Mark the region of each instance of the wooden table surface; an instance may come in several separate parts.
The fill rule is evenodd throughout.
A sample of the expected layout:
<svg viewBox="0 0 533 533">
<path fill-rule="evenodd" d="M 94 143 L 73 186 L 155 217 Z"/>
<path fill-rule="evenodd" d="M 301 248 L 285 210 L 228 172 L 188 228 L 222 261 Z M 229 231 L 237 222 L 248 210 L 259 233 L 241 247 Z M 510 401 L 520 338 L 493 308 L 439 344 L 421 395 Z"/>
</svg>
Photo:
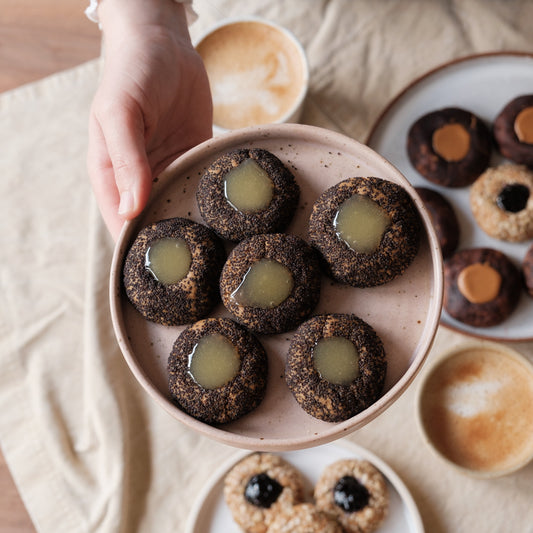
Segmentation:
<svg viewBox="0 0 533 533">
<path fill-rule="evenodd" d="M 89 0 L 0 0 L 0 92 L 12 89 L 98 57 L 100 49 L 100 33 L 97 26 L 85 17 L 84 10 Z M 0 452 L 0 533 L 35 533 L 35 529 L 15 486 L 3 457 Z"/>
</svg>

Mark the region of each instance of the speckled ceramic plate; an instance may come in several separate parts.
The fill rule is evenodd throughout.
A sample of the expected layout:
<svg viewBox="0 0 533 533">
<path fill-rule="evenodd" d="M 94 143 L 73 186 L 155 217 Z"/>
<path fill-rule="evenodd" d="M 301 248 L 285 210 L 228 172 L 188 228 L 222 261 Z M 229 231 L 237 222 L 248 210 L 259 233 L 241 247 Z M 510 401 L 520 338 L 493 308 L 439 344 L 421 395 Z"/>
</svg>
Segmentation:
<svg viewBox="0 0 533 533">
<path fill-rule="evenodd" d="M 406 150 L 407 133 L 413 122 L 425 113 L 450 106 L 457 106 L 471 111 L 490 124 L 505 105 L 517 95 L 533 93 L 533 55 L 520 53 L 499 53 L 473 56 L 447 64 L 428 73 L 411 84 L 391 102 L 375 125 L 369 138 L 367 144 L 394 164 L 415 187 L 424 186 L 438 190 L 452 203 L 458 217 L 461 229 L 459 248 L 482 247 L 495 248 L 505 253 L 519 268 L 530 242 L 522 243 L 507 243 L 490 237 L 481 230 L 472 216 L 469 203 L 469 188 L 453 189 L 438 186 L 428 181 L 419 174 L 410 163 Z M 455 320 L 443 310 L 441 321 L 447 327 L 475 337 L 504 341 L 533 341 L 533 301 L 524 291 L 517 309 L 500 325 L 489 328 L 475 328 Z M 505 160 L 494 150 L 490 166 L 498 165 Z"/>
<path fill-rule="evenodd" d="M 438 325 L 442 300 L 442 263 L 436 237 L 422 203 L 404 177 L 391 165 L 371 149 L 345 136 L 315 127 L 285 124 L 240 130 L 212 139 L 193 149 L 178 159 L 173 169 L 161 177 L 155 185 L 150 205 L 139 219 L 125 225 L 116 247 L 112 264 L 110 284 L 111 312 L 117 339 L 128 365 L 140 383 L 151 396 L 176 419 L 210 437 L 234 446 L 248 449 L 285 450 L 304 448 L 328 442 L 361 427 L 389 407 L 410 384 L 426 357 Z M 125 255 L 139 230 L 149 223 L 174 216 L 185 216 L 201 222 L 196 203 L 195 194 L 199 177 L 210 163 L 225 152 L 242 147 L 257 147 L 267 149 L 276 155 L 292 170 L 301 189 L 300 207 L 287 232 L 306 237 L 308 219 L 313 202 L 328 187 L 349 176 L 374 175 L 400 184 L 412 195 L 425 227 L 419 253 L 413 263 L 402 276 L 386 285 L 369 289 L 358 289 L 340 286 L 323 277 L 321 300 L 315 312 L 353 312 L 374 327 L 384 344 L 388 360 L 388 372 L 383 396 L 369 408 L 349 420 L 335 424 L 319 421 L 306 414 L 295 401 L 286 385 L 284 377 L 285 355 L 292 333 L 259 337 L 267 352 L 269 360 L 269 372 L 266 396 L 258 408 L 238 421 L 219 427 L 210 426 L 185 414 L 170 399 L 167 382 L 167 359 L 174 341 L 184 328 L 161 326 L 144 320 L 128 301 L 122 288 L 121 272 Z M 228 313 L 219 305 L 212 316 L 224 316 Z"/>
<path fill-rule="evenodd" d="M 336 461 L 347 458 L 355 458 L 371 462 L 386 478 L 389 496 L 389 514 L 379 529 L 379 533 L 423 533 L 424 529 L 420 515 L 415 502 L 400 477 L 382 460 L 364 448 L 347 441 L 340 441 L 307 450 L 279 453 L 282 457 L 296 467 L 303 475 L 308 484 L 309 493 L 312 493 L 312 488 L 316 483 L 324 468 Z M 225 474 L 247 454 L 241 452 L 234 456 L 218 470 L 206 484 L 205 488 L 199 496 L 191 512 L 184 533 L 241 533 L 240 529 L 234 521 L 223 497 L 223 486 Z"/>
</svg>

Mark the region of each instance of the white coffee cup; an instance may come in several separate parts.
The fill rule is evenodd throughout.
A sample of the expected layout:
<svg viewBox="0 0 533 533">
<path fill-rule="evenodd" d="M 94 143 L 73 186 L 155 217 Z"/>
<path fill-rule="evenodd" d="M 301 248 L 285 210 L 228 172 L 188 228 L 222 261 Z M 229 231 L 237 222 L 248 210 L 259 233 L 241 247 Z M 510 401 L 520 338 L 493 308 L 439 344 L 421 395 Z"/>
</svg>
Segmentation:
<svg viewBox="0 0 533 533">
<path fill-rule="evenodd" d="M 210 82 L 214 108 L 213 129 L 215 134 L 250 126 L 265 124 L 274 124 L 299 122 L 308 87 L 309 77 L 309 69 L 305 53 L 301 44 L 290 31 L 273 22 L 256 17 L 222 20 L 197 39 L 194 45 L 204 61 Z"/>
<path fill-rule="evenodd" d="M 493 478 L 512 473 L 529 463 L 533 458 L 533 366 L 523 355 L 505 345 L 486 341 L 468 342 L 446 352 L 432 365 L 423 378 L 418 395 L 418 422 L 425 440 L 440 457 L 464 473 L 480 478 Z"/>
</svg>

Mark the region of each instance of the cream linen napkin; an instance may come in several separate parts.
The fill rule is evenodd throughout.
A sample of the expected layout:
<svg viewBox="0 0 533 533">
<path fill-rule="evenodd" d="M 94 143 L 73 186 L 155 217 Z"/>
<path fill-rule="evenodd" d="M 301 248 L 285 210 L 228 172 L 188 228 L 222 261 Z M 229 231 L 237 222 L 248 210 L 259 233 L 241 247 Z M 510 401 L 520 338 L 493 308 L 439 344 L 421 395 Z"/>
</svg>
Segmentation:
<svg viewBox="0 0 533 533">
<path fill-rule="evenodd" d="M 0 216 L 1 220 L 0 363 L 0 442 L 8 464 L 34 522 L 39 532 L 181 532 L 195 497 L 217 465 L 234 450 L 195 434 L 172 419 L 146 396 L 123 361 L 113 336 L 108 306 L 108 278 L 112 246 L 94 203 L 85 171 L 88 108 L 97 83 L 100 64 L 96 61 L 0 96 Z M 473 53 L 497 50 L 533 50 L 533 2 L 465 0 L 461 1 L 279 0 L 253 3 L 242 0 L 198 0 L 194 6 L 200 17 L 191 30 L 194 36 L 225 16 L 257 14 L 282 23 L 296 34 L 307 50 L 311 69 L 311 85 L 302 122 L 338 130 L 362 141 L 388 100 L 416 77 L 450 59 Z M 428 452 L 417 431 L 413 413 L 417 381 L 385 414 L 348 438 L 373 450 L 396 469 L 414 495 L 428 532 L 463 531 L 533 531 L 533 510 L 530 497 L 533 480 L 533 464 L 516 474 L 497 481 L 476 481 L 457 474 Z M 443 348 L 461 341 L 463 337 L 441 328 L 430 358 Z M 516 346 L 533 360 L 533 345 Z"/>
</svg>

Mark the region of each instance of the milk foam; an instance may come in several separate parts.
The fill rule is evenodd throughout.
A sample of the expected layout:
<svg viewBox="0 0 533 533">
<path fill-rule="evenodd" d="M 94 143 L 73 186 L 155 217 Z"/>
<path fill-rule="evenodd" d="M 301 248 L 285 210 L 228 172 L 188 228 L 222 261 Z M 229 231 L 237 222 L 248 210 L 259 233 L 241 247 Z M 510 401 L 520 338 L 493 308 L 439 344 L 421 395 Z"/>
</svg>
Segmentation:
<svg viewBox="0 0 533 533">
<path fill-rule="evenodd" d="M 283 53 L 279 52 L 276 56 L 276 67 L 262 64 L 255 65 L 245 72 L 229 72 L 222 75 L 216 80 L 216 85 L 213 90 L 213 102 L 215 106 L 235 106 L 234 113 L 239 114 L 240 110 L 243 114 L 248 112 L 246 108 L 251 105 L 259 106 L 266 115 L 279 115 L 282 111 L 282 102 L 278 97 L 279 88 L 288 87 L 291 81 L 287 59 Z"/>
<path fill-rule="evenodd" d="M 486 380 L 470 383 L 461 383 L 451 386 L 446 389 L 444 398 L 446 407 L 457 415 L 467 418 L 471 418 L 479 415 L 491 408 L 493 406 L 494 398 L 504 385 L 503 380 L 499 379 L 497 380 Z"/>
</svg>

